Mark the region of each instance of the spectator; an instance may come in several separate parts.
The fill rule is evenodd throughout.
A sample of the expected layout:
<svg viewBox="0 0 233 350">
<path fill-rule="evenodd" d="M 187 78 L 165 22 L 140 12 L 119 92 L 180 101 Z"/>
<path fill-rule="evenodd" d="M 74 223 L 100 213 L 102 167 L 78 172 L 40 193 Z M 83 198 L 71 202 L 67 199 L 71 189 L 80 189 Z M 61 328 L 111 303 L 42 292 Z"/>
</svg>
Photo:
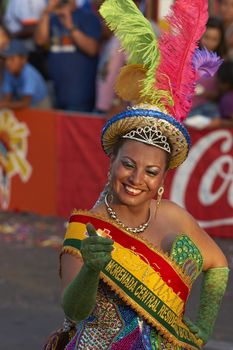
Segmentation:
<svg viewBox="0 0 233 350">
<path fill-rule="evenodd" d="M 4 22 L 7 28 L 13 37 L 22 40 L 29 52 L 28 60 L 32 64 L 46 77 L 46 73 L 45 58 L 46 56 L 44 51 L 36 46 L 34 40 L 34 32 L 38 21 L 47 3 L 47 0 L 9 0 L 6 8 L 6 12 L 4 18 Z"/>
<path fill-rule="evenodd" d="M 226 30 L 233 22 L 233 0 L 219 0 L 219 13 L 224 25 L 224 29 Z"/>
<path fill-rule="evenodd" d="M 218 82 L 219 94 L 220 92 L 219 106 L 220 116 L 211 121 L 208 127 L 210 128 L 219 127 L 233 127 L 233 61 L 225 61 L 220 67 L 217 74 Z"/>
<path fill-rule="evenodd" d="M 101 52 L 101 57 L 99 63 L 96 84 L 96 105 L 95 110 L 99 113 L 108 113 L 112 105 L 118 102 L 119 98 L 116 97 L 114 90 L 114 86 L 116 78 L 119 73 L 121 67 L 125 64 L 126 60 L 125 54 L 120 48 L 120 44 L 117 38 L 113 35 L 103 46 Z"/>
<path fill-rule="evenodd" d="M 7 48 L 1 52 L 1 56 L 5 58 L 5 69 L 3 79 L 2 89 L 3 97 L 0 102 L 0 108 L 10 108 L 15 109 L 32 107 L 43 108 L 49 108 L 49 100 L 47 94 L 47 90 L 45 82 L 39 72 L 31 65 L 27 61 L 27 50 L 20 40 L 13 39 Z"/>
<path fill-rule="evenodd" d="M 200 41 L 200 47 L 204 47 L 208 49 L 210 51 L 216 52 L 219 56 L 223 57 L 225 54 L 225 50 L 226 50 L 225 46 L 224 31 L 224 25 L 222 20 L 217 17 L 209 17 L 206 27 L 206 30 L 202 37 Z"/>
<path fill-rule="evenodd" d="M 42 15 L 37 28 L 35 37 L 37 45 L 49 45 L 48 64 L 49 75 L 54 84 L 56 103 L 56 107 L 60 109 L 86 111 L 92 111 L 94 107 L 95 95 L 95 83 L 97 63 L 98 59 L 99 43 L 101 35 L 101 27 L 100 22 L 96 15 L 89 10 L 80 8 L 76 8 L 75 0 L 71 0 L 67 3 L 57 0 L 49 0 L 48 5 Z"/>
<path fill-rule="evenodd" d="M 216 76 L 208 78 L 204 77 L 200 79 L 197 83 L 196 90 L 196 94 L 193 99 L 192 109 L 189 115 L 189 117 L 200 115 L 213 119 L 219 115 L 218 104 L 217 105 L 218 92 Z M 223 22 L 219 19 L 215 17 L 210 17 L 208 21 L 206 26 L 206 30 L 200 41 L 200 47 L 203 48 L 204 47 L 210 51 L 215 52 L 222 57 L 225 51 L 224 37 Z"/>
</svg>

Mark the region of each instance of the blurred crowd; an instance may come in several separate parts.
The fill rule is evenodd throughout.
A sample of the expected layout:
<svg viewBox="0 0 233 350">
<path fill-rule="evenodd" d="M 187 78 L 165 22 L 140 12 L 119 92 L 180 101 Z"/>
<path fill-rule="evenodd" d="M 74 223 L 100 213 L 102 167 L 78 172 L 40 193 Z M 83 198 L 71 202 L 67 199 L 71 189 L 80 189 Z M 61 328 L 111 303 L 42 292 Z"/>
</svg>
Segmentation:
<svg viewBox="0 0 233 350">
<path fill-rule="evenodd" d="M 187 123 L 195 127 L 203 128 L 226 127 L 233 127 L 233 0 L 218 0 L 219 12 L 218 16 L 210 16 L 207 23 L 206 30 L 199 43 L 200 48 L 205 48 L 215 53 L 222 58 L 223 62 L 220 66 L 216 74 L 212 77 L 204 77 L 199 80 L 196 87 L 195 95 L 193 99 L 192 109 Z"/>
<path fill-rule="evenodd" d="M 99 15 L 98 10 L 103 0 L 6 0 L 1 2 L 0 43 L 0 108 L 53 108 L 74 111 L 94 112 L 102 114 L 107 118 L 122 109 L 126 104 L 115 95 L 114 88 L 114 83 L 120 69 L 125 63 L 127 58 L 120 48 L 119 41 L 106 26 Z M 206 31 L 200 41 L 199 45 L 217 53 L 224 60 L 215 76 L 210 78 L 201 78 L 197 85 L 192 109 L 188 121 L 192 125 L 199 123 L 200 128 L 204 127 L 233 126 L 233 0 L 216 0 L 220 3 L 218 16 L 209 18 Z M 144 12 L 146 8 L 147 0 L 135 0 L 136 5 Z M 152 23 L 155 32 L 158 37 L 162 29 L 156 23 Z"/>
</svg>

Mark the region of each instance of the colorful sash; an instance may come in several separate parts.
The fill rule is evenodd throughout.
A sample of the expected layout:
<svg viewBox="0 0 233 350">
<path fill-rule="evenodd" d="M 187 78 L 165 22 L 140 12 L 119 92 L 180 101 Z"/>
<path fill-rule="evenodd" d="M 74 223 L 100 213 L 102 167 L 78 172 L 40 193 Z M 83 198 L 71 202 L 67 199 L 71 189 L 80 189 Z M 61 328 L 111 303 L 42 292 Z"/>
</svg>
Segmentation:
<svg viewBox="0 0 233 350">
<path fill-rule="evenodd" d="M 69 225 L 66 234 L 62 250 L 62 253 L 67 252 L 73 254 L 80 254 L 81 241 L 87 237 L 86 224 L 89 222 L 93 224 L 100 236 L 111 237 L 114 241 L 114 249 L 112 253 L 112 259 L 100 274 L 101 279 L 106 283 L 129 305 L 150 324 L 155 327 L 167 339 L 172 343 L 185 349 L 201 349 L 202 342 L 194 336 L 187 326 L 183 323 L 182 318 L 191 286 L 191 281 L 173 261 L 168 256 L 157 250 L 147 242 L 139 237 L 124 231 L 111 222 L 100 218 L 88 212 L 76 211 L 71 216 Z"/>
</svg>

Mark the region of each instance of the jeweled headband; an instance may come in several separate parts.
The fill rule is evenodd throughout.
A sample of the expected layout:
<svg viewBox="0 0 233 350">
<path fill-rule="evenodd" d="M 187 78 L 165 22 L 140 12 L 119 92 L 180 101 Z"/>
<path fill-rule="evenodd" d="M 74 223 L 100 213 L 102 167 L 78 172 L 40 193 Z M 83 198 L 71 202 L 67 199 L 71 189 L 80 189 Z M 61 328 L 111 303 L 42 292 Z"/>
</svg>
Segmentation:
<svg viewBox="0 0 233 350">
<path fill-rule="evenodd" d="M 171 148 L 167 140 L 167 138 L 155 125 L 153 126 L 149 126 L 141 127 L 141 126 L 136 129 L 132 130 L 121 137 L 124 139 L 128 139 L 138 141 L 146 144 L 149 145 L 157 147 L 165 151 L 170 154 L 171 152 Z"/>
</svg>

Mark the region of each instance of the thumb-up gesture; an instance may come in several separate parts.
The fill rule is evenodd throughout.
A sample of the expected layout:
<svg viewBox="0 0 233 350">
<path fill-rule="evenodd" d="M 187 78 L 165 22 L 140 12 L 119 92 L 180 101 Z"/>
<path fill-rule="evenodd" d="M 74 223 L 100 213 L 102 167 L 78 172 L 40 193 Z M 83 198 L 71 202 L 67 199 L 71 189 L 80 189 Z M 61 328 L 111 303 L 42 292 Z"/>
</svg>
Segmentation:
<svg viewBox="0 0 233 350">
<path fill-rule="evenodd" d="M 113 245 L 114 241 L 112 239 L 98 236 L 95 229 L 92 224 L 88 223 L 86 226 L 89 237 L 82 241 L 80 250 L 83 258 L 84 264 L 90 269 L 99 272 L 106 266 L 111 259 L 111 253 L 113 249 Z"/>
</svg>

